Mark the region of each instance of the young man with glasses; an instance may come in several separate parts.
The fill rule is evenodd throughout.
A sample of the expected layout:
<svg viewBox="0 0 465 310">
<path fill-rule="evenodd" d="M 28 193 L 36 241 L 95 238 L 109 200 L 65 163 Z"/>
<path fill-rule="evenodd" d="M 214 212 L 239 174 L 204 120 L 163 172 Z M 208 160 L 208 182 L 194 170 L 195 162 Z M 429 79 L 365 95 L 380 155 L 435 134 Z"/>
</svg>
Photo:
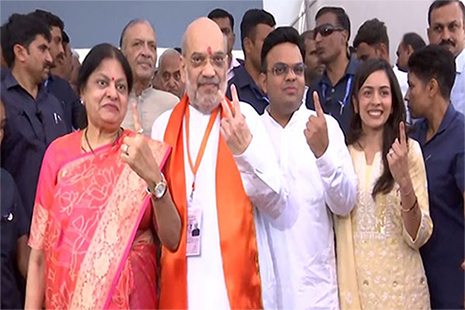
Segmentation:
<svg viewBox="0 0 465 310">
<path fill-rule="evenodd" d="M 314 31 L 318 57 L 325 66 L 325 70 L 321 79 L 317 84 L 315 88 L 319 95 L 324 112 L 329 114 L 336 118 L 345 134 L 348 129 L 351 115 L 350 104 L 351 104 L 350 91 L 354 76 L 360 64 L 355 58 L 351 58 L 348 51 L 348 44 L 350 36 L 350 20 L 343 8 L 337 7 L 323 7 L 318 12 L 316 16 L 316 27 Z M 314 105 L 311 89 L 307 94 L 306 106 L 314 110 Z"/>
<path fill-rule="evenodd" d="M 355 203 L 357 180 L 349 153 L 344 142 L 344 136 L 336 120 L 332 117 L 323 113 L 318 97 L 315 92 L 315 102 L 316 112 L 308 110 L 302 103 L 305 84 L 303 56 L 303 50 L 297 31 L 291 27 L 280 27 L 273 31 L 265 40 L 261 54 L 262 70 L 260 78 L 269 99 L 269 104 L 261 118 L 263 124 L 271 139 L 280 164 L 283 188 L 286 198 L 286 204 L 281 214 L 276 218 L 265 217 L 265 222 L 273 260 L 277 284 L 277 309 L 339 309 L 333 230 L 332 213 L 344 216 L 349 214 Z"/>
</svg>

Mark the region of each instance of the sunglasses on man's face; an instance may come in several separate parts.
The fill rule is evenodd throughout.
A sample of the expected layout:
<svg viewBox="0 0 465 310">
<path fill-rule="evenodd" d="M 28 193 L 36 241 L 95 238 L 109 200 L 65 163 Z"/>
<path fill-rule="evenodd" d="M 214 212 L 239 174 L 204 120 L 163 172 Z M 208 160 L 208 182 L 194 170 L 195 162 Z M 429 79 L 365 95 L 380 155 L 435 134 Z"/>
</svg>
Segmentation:
<svg viewBox="0 0 465 310">
<path fill-rule="evenodd" d="M 318 33 L 323 37 L 326 37 L 332 34 L 333 32 L 338 31 L 344 31 L 345 29 L 339 26 L 337 26 L 330 24 L 324 24 L 319 26 L 314 29 L 314 39 L 315 39 Z"/>
</svg>

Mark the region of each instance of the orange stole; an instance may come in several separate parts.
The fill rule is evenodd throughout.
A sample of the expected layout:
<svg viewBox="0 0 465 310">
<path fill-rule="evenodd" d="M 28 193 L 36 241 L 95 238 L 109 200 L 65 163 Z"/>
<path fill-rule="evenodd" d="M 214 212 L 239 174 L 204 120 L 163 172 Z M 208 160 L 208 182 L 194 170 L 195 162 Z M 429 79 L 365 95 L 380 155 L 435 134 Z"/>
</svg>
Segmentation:
<svg viewBox="0 0 465 310">
<path fill-rule="evenodd" d="M 232 309 L 262 309 L 261 290 L 258 261 L 258 254 L 253 215 L 253 206 L 244 190 L 241 177 L 234 158 L 224 139 L 220 134 L 219 140 L 216 173 L 216 189 L 218 222 L 224 274 L 229 302 Z M 184 163 L 183 132 L 182 128 L 184 112 L 189 101 L 186 94 L 172 112 L 164 137 L 164 141 L 173 147 L 170 157 L 167 162 L 165 174 L 173 200 L 180 214 L 182 225 L 182 233 L 179 247 L 176 252 L 171 252 L 163 247 L 161 258 L 161 274 L 160 309 L 188 309 L 186 238 L 187 207 Z"/>
</svg>

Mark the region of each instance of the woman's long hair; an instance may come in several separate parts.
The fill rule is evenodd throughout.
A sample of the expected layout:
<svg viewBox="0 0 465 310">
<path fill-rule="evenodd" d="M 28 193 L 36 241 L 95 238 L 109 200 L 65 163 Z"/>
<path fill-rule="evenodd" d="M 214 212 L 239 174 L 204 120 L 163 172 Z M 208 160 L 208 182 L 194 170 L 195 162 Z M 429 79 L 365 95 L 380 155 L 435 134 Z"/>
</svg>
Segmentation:
<svg viewBox="0 0 465 310">
<path fill-rule="evenodd" d="M 392 105 L 392 112 L 384 125 L 383 130 L 382 152 L 383 172 L 376 182 L 372 192 L 372 197 L 375 198 L 378 193 L 388 194 L 392 189 L 394 184 L 394 180 L 389 168 L 387 157 L 389 150 L 395 139 L 399 137 L 399 123 L 402 121 L 405 125 L 406 115 L 406 111 L 401 90 L 396 77 L 389 63 L 383 60 L 369 60 L 362 64 L 355 76 L 351 92 L 352 103 L 351 107 L 352 111 L 352 115 L 348 135 L 348 145 L 356 144 L 364 134 L 362 127 L 362 121 L 359 113 L 355 112 L 355 105 L 359 105 L 358 100 L 359 92 L 362 86 L 370 75 L 377 71 L 382 71 L 386 73 L 391 87 Z M 406 136 L 408 136 L 406 131 Z"/>
</svg>

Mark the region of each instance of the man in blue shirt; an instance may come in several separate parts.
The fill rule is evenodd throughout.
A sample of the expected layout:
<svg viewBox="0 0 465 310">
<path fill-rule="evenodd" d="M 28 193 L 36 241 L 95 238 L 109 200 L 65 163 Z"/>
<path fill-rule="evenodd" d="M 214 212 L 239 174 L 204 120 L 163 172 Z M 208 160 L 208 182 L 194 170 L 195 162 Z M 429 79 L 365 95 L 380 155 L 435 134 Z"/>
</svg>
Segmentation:
<svg viewBox="0 0 465 310">
<path fill-rule="evenodd" d="M 67 133 L 67 127 L 63 120 L 63 110 L 59 101 L 47 91 L 42 82 L 48 77 L 52 60 L 49 50 L 50 32 L 46 25 L 36 18 L 32 16 L 13 14 L 1 29 L 1 42 L 3 55 L 8 66 L 9 70 L 1 86 L 1 98 L 4 103 L 7 121 L 5 127 L 1 150 L 1 166 L 11 174 L 18 187 L 26 213 L 28 223 L 30 223 L 39 173 L 43 156 L 48 145 L 56 138 Z"/>
<path fill-rule="evenodd" d="M 450 94 L 455 80 L 455 63 L 453 54 L 441 46 L 428 46 L 415 51 L 410 57 L 408 63 L 408 77 L 409 89 L 406 96 L 413 117 L 425 118 L 415 124 L 414 138 L 418 140 L 422 148 L 427 174 L 430 212 L 434 225 L 433 233 L 428 243 L 421 248 L 421 252 L 430 290 L 431 304 L 432 309 L 463 309 L 464 295 L 464 273 L 461 267 L 464 257 L 464 155 L 465 123 L 463 114 L 459 113 L 450 102 Z"/>
<path fill-rule="evenodd" d="M 348 52 L 348 44 L 350 36 L 350 20 L 344 9 L 337 7 L 323 7 L 317 12 L 316 19 L 316 27 L 314 30 L 317 52 L 319 58 L 326 68 L 321 79 L 317 84 L 316 87 L 324 112 L 331 115 L 337 119 L 346 136 L 351 116 L 351 111 L 350 107 L 351 101 L 350 94 L 351 88 L 355 74 L 360 64 L 355 58 L 351 58 Z M 310 89 L 307 93 L 306 106 L 314 111 L 313 95 L 312 94 L 314 89 Z"/>
<path fill-rule="evenodd" d="M 231 99 L 230 87 L 233 83 L 236 87 L 239 100 L 251 104 L 259 114 L 263 114 L 265 108 L 268 104 L 268 100 L 259 84 L 259 78 L 261 70 L 261 51 L 263 43 L 268 34 L 273 30 L 276 23 L 274 17 L 269 13 L 260 9 L 252 9 L 247 11 L 244 15 L 240 26 L 241 30 L 241 41 L 245 59 L 243 64 L 233 69 L 234 76 L 228 82 L 228 84 L 226 96 Z"/>
<path fill-rule="evenodd" d="M 27 236 L 29 229 L 21 199 L 15 183 L 12 177 L 5 169 L 0 168 L 1 208 L 1 276 L 1 309 L 24 309 L 24 298 L 25 278 L 27 270 L 30 250 L 27 244 Z M 3 102 L 0 101 L 0 144 L 2 140 L 5 123 L 5 111 Z M 17 275 L 19 270 L 21 275 Z"/>
<path fill-rule="evenodd" d="M 64 114 L 63 115 L 63 120 L 67 126 L 67 131 L 70 132 L 74 129 L 84 128 L 85 122 L 85 111 L 84 106 L 77 95 L 71 87 L 68 81 L 54 74 L 50 73 L 48 78 L 45 82 L 45 85 L 51 94 L 53 94 L 58 100 L 62 106 Z M 52 57 L 51 68 L 52 69 L 56 67 L 58 62 L 63 60 L 65 54 L 63 40 L 64 23 L 58 16 L 46 11 L 39 9 L 29 14 L 39 19 L 49 28 L 51 36 L 50 45 L 50 53 Z"/>
<path fill-rule="evenodd" d="M 431 3 L 428 12 L 428 27 L 427 31 L 430 44 L 440 45 L 452 52 L 455 57 L 456 67 L 455 82 L 451 92 L 450 100 L 455 109 L 461 113 L 465 113 L 465 4 L 463 0 L 436 0 Z"/>
</svg>

